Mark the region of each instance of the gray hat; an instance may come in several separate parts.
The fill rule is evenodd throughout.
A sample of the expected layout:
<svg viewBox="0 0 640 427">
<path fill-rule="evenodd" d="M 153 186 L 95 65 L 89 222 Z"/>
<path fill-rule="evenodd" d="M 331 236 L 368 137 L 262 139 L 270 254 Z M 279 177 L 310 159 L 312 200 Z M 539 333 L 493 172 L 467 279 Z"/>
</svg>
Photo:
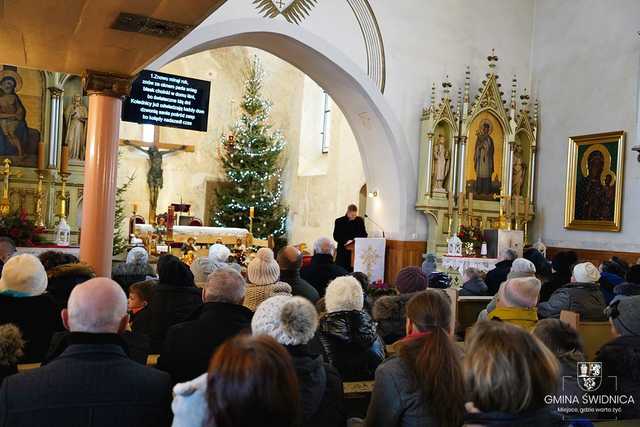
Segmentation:
<svg viewBox="0 0 640 427">
<path fill-rule="evenodd" d="M 267 299 L 258 306 L 254 314 L 251 325 L 253 335 L 268 335 L 274 338 L 282 345 L 299 345 L 306 344 L 314 337 L 318 324 L 318 320 L 316 311 L 313 305 L 307 300 L 301 297 L 294 297 L 281 295 L 272 297 Z"/>
<path fill-rule="evenodd" d="M 640 336 L 640 295 L 636 295 L 621 299 L 607 308 L 606 313 L 613 323 L 619 334 L 623 336 Z"/>
</svg>

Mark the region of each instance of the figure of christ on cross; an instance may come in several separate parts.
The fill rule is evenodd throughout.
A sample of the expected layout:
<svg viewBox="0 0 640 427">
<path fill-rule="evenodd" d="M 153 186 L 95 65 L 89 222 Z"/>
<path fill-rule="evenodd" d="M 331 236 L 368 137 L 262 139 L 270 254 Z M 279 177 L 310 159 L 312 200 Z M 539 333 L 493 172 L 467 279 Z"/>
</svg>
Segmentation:
<svg viewBox="0 0 640 427">
<path fill-rule="evenodd" d="M 151 146 L 147 143 L 139 141 L 122 140 L 122 144 L 132 147 L 146 154 L 149 158 L 149 169 L 147 175 L 147 181 L 149 189 L 150 198 L 149 221 L 151 222 L 155 221 L 157 203 L 159 192 L 163 186 L 163 156 L 180 151 L 189 152 L 194 152 L 193 146 L 160 143 L 156 140 Z"/>
</svg>

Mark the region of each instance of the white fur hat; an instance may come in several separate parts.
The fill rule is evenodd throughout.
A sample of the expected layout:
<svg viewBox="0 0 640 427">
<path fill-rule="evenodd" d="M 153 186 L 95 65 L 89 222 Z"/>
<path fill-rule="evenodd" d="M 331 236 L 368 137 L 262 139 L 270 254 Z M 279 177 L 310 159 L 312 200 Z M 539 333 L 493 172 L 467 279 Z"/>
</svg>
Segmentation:
<svg viewBox="0 0 640 427">
<path fill-rule="evenodd" d="M 2 276 L 0 279 L 0 292 L 11 292 L 20 294 L 26 296 L 36 296 L 45 292 L 47 285 L 47 274 L 42 264 L 38 258 L 30 254 L 24 254 L 15 256 L 9 259 L 4 266 L 2 272 Z"/>
<path fill-rule="evenodd" d="M 282 345 L 299 345 L 308 343 L 313 337 L 318 325 L 318 320 L 317 313 L 313 305 L 307 300 L 301 297 L 293 297 L 280 295 L 269 298 L 261 303 L 257 308 L 252 319 L 252 333 L 255 335 L 268 335 L 274 338 Z"/>
<path fill-rule="evenodd" d="M 228 247 L 222 244 L 215 244 L 209 247 L 208 258 L 211 262 L 218 263 L 227 263 L 231 252 Z"/>
<path fill-rule="evenodd" d="M 596 267 L 590 262 L 585 262 L 587 263 L 582 263 L 575 266 L 573 272 L 573 276 L 576 282 L 581 283 L 597 283 L 600 279 L 600 273 Z"/>
<path fill-rule="evenodd" d="M 134 247 L 128 252 L 126 260 L 126 264 L 147 264 L 149 256 L 145 248 L 141 247 Z"/>
<path fill-rule="evenodd" d="M 334 279 L 328 286 L 325 295 L 325 303 L 327 312 L 347 311 L 356 310 L 362 310 L 364 302 L 364 296 L 362 288 L 359 282 L 353 276 L 344 276 Z"/>
</svg>

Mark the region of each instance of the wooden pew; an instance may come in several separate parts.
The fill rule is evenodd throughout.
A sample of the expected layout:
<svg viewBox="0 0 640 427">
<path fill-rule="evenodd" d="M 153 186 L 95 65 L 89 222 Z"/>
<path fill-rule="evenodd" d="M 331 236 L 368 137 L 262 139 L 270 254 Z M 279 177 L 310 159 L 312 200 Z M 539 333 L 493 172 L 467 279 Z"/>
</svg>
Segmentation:
<svg viewBox="0 0 640 427">
<path fill-rule="evenodd" d="M 41 365 L 41 363 L 29 363 L 27 364 L 18 364 L 17 367 L 19 373 L 27 372 L 27 371 L 39 368 Z"/>
<path fill-rule="evenodd" d="M 149 354 L 147 358 L 147 363 L 146 361 L 147 366 L 153 367 L 157 365 L 158 357 L 159 359 L 159 354 Z"/>
<path fill-rule="evenodd" d="M 360 381 L 358 382 L 344 382 L 343 387 L 345 398 L 351 398 L 358 397 L 363 394 L 368 394 L 372 393 L 374 385 L 374 381 Z"/>
<path fill-rule="evenodd" d="M 585 356 L 588 361 L 594 361 L 597 351 L 606 343 L 610 341 L 614 338 L 611 329 L 610 323 L 607 321 L 602 322 L 586 321 L 581 321 L 578 313 L 562 310 L 559 318 L 571 325 L 578 333 L 582 339 L 585 352 Z"/>
<path fill-rule="evenodd" d="M 464 338 L 466 330 L 475 324 L 478 316 L 481 311 L 486 308 L 487 304 L 492 300 L 493 296 L 459 296 L 457 299 L 457 323 L 456 332 L 460 337 Z"/>
</svg>

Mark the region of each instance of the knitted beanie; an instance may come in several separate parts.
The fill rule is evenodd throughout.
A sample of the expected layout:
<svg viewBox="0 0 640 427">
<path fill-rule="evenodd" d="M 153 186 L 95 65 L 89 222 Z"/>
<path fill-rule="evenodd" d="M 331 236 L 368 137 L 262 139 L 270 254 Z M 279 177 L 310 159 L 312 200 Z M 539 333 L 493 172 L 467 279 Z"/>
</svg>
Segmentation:
<svg viewBox="0 0 640 427">
<path fill-rule="evenodd" d="M 518 278 L 510 279 L 501 286 L 499 292 L 499 298 L 501 303 L 508 307 L 525 308 L 531 308 L 536 306 L 538 301 L 541 287 L 541 283 L 536 277 L 527 277 L 525 278 Z"/>
<path fill-rule="evenodd" d="M 24 254 L 15 256 L 9 259 L 4 266 L 2 272 L 2 276 L 0 279 L 0 292 L 14 294 L 17 296 L 36 296 L 45 292 L 47 285 L 47 275 L 45 270 L 38 258 L 30 254 Z"/>
<path fill-rule="evenodd" d="M 275 261 L 273 251 L 268 248 L 260 248 L 256 254 L 255 258 L 251 260 L 248 266 L 248 278 L 250 283 L 257 285 L 264 285 L 276 283 L 279 279 L 280 275 L 280 269 L 277 262 Z"/>
<path fill-rule="evenodd" d="M 524 258 L 518 258 L 513 261 L 510 272 L 507 277 L 507 279 L 519 278 L 528 277 L 535 277 L 536 269 L 535 265 L 530 261 Z"/>
<path fill-rule="evenodd" d="M 428 278 L 420 268 L 411 266 L 402 269 L 397 275 L 395 285 L 401 294 L 411 293 L 425 290 L 429 284 Z"/>
<path fill-rule="evenodd" d="M 595 283 L 599 281 L 601 275 L 598 269 L 590 262 L 585 262 L 587 263 L 582 263 L 575 266 L 573 272 L 573 276 L 576 282 L 581 283 Z"/>
<path fill-rule="evenodd" d="M 612 321 L 617 331 L 623 336 L 640 336 L 640 295 L 632 296 L 621 299 L 617 305 L 618 315 L 615 317 L 612 316 Z"/>
<path fill-rule="evenodd" d="M 221 263 L 227 263 L 231 253 L 228 247 L 222 244 L 216 244 L 212 245 L 209 249 L 208 256 L 209 261 L 216 264 Z"/>
<path fill-rule="evenodd" d="M 359 282 L 353 276 L 343 276 L 335 279 L 330 283 L 326 289 L 325 296 L 325 303 L 327 312 L 330 313 L 340 311 L 362 310 L 364 303 L 364 296 L 362 288 Z"/>
<path fill-rule="evenodd" d="M 301 345 L 306 344 L 314 337 L 318 324 L 318 317 L 314 306 L 307 300 L 301 297 L 275 296 L 266 300 L 259 305 L 253 316 L 251 324 L 253 335 L 268 335 L 274 338 L 282 345 Z"/>
</svg>

